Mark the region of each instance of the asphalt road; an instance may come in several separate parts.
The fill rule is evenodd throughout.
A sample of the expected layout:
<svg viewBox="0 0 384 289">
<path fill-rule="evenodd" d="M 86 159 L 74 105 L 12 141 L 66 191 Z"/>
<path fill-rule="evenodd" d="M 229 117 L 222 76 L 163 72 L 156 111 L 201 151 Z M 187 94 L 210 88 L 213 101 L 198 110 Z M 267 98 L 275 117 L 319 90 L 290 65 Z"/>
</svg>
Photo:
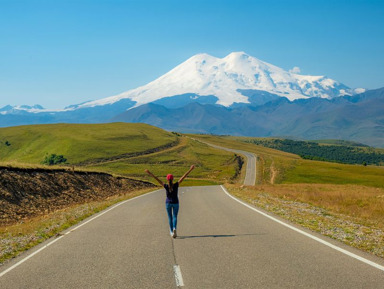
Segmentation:
<svg viewBox="0 0 384 289">
<path fill-rule="evenodd" d="M 365 263 L 306 236 L 267 217 L 245 206 L 227 195 L 221 185 L 207 187 L 181 187 L 178 238 L 173 240 L 169 235 L 165 206 L 165 192 L 161 190 L 120 204 L 89 219 L 78 227 L 71 228 L 60 237 L 50 240 L 31 250 L 0 268 L 0 288 L 175 288 L 179 287 L 188 288 L 384 288 L 384 260 L 347 247 L 337 242 L 320 236 L 316 236 L 332 244 L 375 262 L 377 266 Z M 175 275 L 175 264 L 181 273 Z"/>
<path fill-rule="evenodd" d="M 245 151 L 228 148 L 216 145 L 196 139 L 192 138 L 193 139 L 197 141 L 201 142 L 215 148 L 232 152 L 245 156 L 247 160 L 246 175 L 244 181 L 244 185 L 248 185 L 252 186 L 256 184 L 256 172 L 257 174 L 256 167 L 256 157 L 253 153 Z"/>
</svg>

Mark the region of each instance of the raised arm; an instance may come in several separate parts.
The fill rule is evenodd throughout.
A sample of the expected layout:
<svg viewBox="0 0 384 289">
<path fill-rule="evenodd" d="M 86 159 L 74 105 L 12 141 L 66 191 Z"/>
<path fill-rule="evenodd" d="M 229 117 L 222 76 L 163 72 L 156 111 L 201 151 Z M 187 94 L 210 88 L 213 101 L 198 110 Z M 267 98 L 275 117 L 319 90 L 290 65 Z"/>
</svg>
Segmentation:
<svg viewBox="0 0 384 289">
<path fill-rule="evenodd" d="M 162 186 L 164 186 L 164 183 L 157 177 L 147 169 L 144 171 L 149 174 L 151 176 L 156 179 L 158 183 Z"/>
<path fill-rule="evenodd" d="M 188 171 L 179 179 L 178 183 L 180 184 L 188 175 L 195 167 L 193 164 Z"/>
</svg>

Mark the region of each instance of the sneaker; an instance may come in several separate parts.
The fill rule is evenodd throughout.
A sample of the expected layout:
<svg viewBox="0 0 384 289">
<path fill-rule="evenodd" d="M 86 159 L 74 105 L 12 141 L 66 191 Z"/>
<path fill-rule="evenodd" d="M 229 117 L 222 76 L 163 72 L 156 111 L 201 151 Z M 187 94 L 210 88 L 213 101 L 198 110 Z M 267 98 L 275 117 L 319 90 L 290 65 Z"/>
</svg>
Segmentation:
<svg viewBox="0 0 384 289">
<path fill-rule="evenodd" d="M 175 238 L 177 237 L 176 229 L 173 229 L 173 232 L 172 237 Z"/>
<path fill-rule="evenodd" d="M 170 231 L 170 236 L 173 237 L 173 231 Z"/>
</svg>

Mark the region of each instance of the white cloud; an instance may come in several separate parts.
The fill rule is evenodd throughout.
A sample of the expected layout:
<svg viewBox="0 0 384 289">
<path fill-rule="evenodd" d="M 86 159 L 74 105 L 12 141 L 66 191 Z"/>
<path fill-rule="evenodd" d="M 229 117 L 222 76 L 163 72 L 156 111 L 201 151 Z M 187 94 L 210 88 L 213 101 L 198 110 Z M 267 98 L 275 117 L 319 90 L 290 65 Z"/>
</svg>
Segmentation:
<svg viewBox="0 0 384 289">
<path fill-rule="evenodd" d="M 291 73 L 299 74 L 301 71 L 302 70 L 298 67 L 296 66 L 294 67 L 290 70 L 288 71 Z"/>
</svg>

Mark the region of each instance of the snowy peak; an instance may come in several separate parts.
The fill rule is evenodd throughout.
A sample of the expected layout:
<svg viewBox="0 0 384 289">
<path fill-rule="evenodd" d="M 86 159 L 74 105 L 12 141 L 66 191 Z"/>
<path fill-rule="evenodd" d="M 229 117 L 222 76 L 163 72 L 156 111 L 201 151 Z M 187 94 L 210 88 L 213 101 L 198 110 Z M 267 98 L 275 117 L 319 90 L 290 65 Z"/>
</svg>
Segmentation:
<svg viewBox="0 0 384 289">
<path fill-rule="evenodd" d="M 24 105 L 20 105 L 14 106 L 8 105 L 1 108 L 0 109 L 0 114 L 4 115 L 9 114 L 21 113 L 26 112 L 39 112 L 44 110 L 44 108 L 40 105 L 37 104 L 32 106 Z"/>
<path fill-rule="evenodd" d="M 217 104 L 229 106 L 235 103 L 250 103 L 248 98 L 239 91 L 250 90 L 263 91 L 292 100 L 311 97 L 332 98 L 345 95 L 351 95 L 355 94 L 354 90 L 336 81 L 324 76 L 311 76 L 298 74 L 296 69 L 288 71 L 253 57 L 243 52 L 233 52 L 223 58 L 219 58 L 203 53 L 195 55 L 162 76 L 144 86 L 133 89 L 118 95 L 95 101 L 87 102 L 76 107 L 80 108 L 96 106 L 114 103 L 123 99 L 129 99 L 139 105 L 156 101 L 166 97 L 176 96 L 188 94 L 200 96 L 217 96 Z"/>
</svg>

